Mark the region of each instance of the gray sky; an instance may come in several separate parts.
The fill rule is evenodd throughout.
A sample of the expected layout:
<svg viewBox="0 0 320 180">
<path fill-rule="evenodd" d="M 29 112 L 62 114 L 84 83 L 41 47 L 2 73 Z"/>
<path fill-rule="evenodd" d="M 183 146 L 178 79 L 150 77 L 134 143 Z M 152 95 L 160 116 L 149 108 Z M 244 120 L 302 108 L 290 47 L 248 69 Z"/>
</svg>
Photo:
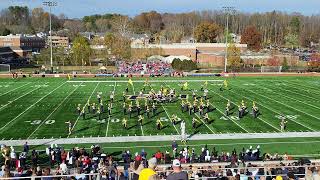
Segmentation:
<svg viewBox="0 0 320 180">
<path fill-rule="evenodd" d="M 188 12 L 196 10 L 217 10 L 224 6 L 234 6 L 237 10 L 245 12 L 263 12 L 276 10 L 283 11 L 290 13 L 295 12 L 299 12 L 306 15 L 320 14 L 320 0 L 55 0 L 59 5 L 53 9 L 53 13 L 58 14 L 63 13 L 70 18 L 80 18 L 86 15 L 112 13 L 118 13 L 133 16 L 145 11 L 155 10 L 159 12 Z M 40 7 L 44 0 L 0 0 L 0 9 L 6 8 L 12 5 L 19 5 L 28 6 L 29 8 Z"/>
</svg>

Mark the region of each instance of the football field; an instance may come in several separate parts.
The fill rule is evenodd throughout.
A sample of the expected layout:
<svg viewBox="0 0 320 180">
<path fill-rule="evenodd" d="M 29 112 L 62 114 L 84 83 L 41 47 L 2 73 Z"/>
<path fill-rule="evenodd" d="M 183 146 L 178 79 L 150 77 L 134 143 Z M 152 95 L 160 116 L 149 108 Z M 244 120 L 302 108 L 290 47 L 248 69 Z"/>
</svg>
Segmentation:
<svg viewBox="0 0 320 180">
<path fill-rule="evenodd" d="M 180 124 L 173 125 L 170 119 L 174 113 L 179 119 L 186 121 L 186 132 L 191 135 L 200 134 L 221 134 L 244 133 L 271 133 L 280 132 L 280 115 L 284 115 L 288 121 L 286 131 L 293 132 L 320 132 L 320 79 L 316 77 L 232 77 L 228 78 L 218 77 L 193 78 L 189 77 L 182 78 L 150 78 L 146 91 L 153 89 L 158 92 L 161 87 L 169 90 L 175 88 L 177 95 L 188 94 L 192 103 L 192 89 L 199 96 L 203 95 L 201 88 L 207 80 L 209 91 L 208 95 L 211 106 L 216 108 L 209 113 L 210 123 L 205 123 L 198 113 L 190 115 L 186 112 L 182 112 L 179 99 L 171 103 L 156 104 L 158 113 L 148 118 L 144 113 L 144 120 L 141 127 L 138 123 L 138 116 L 135 112 L 132 117 L 123 114 L 123 93 L 128 86 L 130 95 L 139 94 L 145 84 L 145 78 L 132 78 L 133 86 L 128 85 L 128 79 L 122 78 L 99 78 L 83 79 L 77 78 L 69 80 L 62 78 L 35 78 L 13 79 L 0 79 L 0 139 L 5 140 L 58 138 L 91 137 L 143 136 L 177 135 L 181 134 Z M 116 92 L 111 117 L 106 111 L 101 116 L 100 121 L 97 114 L 87 113 L 85 119 L 78 115 L 76 108 L 80 104 L 82 108 L 87 102 L 98 104 L 97 94 L 101 94 L 101 98 L 104 104 L 104 109 L 107 109 L 107 102 L 112 91 Z M 249 111 L 243 118 L 239 119 L 237 107 L 243 99 Z M 254 100 L 261 113 L 256 119 L 251 116 L 251 108 Z M 223 115 L 228 99 L 233 105 L 232 114 L 228 116 Z M 227 79 L 229 90 L 219 90 L 225 79 Z M 74 124 L 72 134 L 68 136 L 68 120 Z M 156 129 L 156 119 L 161 119 L 163 126 L 161 130 Z M 128 129 L 122 128 L 122 120 L 125 116 L 128 120 Z M 192 117 L 198 118 L 197 128 L 192 128 Z M 189 91 L 181 91 L 181 86 L 187 81 Z M 140 100 L 140 104 L 144 106 L 144 100 Z"/>
</svg>

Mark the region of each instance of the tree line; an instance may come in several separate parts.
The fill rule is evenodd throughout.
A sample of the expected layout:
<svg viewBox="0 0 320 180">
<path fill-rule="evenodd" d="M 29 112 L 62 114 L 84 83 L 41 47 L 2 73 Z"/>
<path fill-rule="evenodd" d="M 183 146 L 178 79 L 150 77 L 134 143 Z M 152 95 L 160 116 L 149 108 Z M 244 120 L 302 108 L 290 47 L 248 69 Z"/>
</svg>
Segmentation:
<svg viewBox="0 0 320 180">
<path fill-rule="evenodd" d="M 205 11 L 197 11 L 185 13 L 159 13 L 155 11 L 145 12 L 133 17 L 119 14 L 105 14 L 99 15 L 85 16 L 81 19 L 70 19 L 62 14 L 52 16 L 52 20 L 53 30 L 62 35 L 68 36 L 72 39 L 80 32 L 84 31 L 93 32 L 115 32 L 119 33 L 123 36 L 133 33 L 146 33 L 151 35 L 151 40 L 156 42 L 163 38 L 168 42 L 179 42 L 183 39 L 193 36 L 200 42 L 212 42 L 212 37 L 204 37 L 199 31 L 199 27 L 212 27 L 214 31 L 209 30 L 207 36 L 213 36 L 214 42 L 223 42 L 225 33 L 224 31 L 226 24 L 226 14 L 221 10 L 209 10 Z M 307 16 L 297 13 L 288 13 L 276 11 L 261 13 L 247 13 L 239 12 L 229 15 L 229 32 L 242 35 L 248 27 L 255 27 L 261 38 L 261 45 L 265 46 L 267 45 L 295 47 L 308 47 L 311 42 L 319 43 L 320 36 L 320 15 Z M 41 31 L 48 31 L 49 27 L 49 13 L 40 8 L 29 9 L 28 7 L 12 6 L 0 11 L 0 34 L 3 35 L 10 33 L 33 33 Z"/>
</svg>

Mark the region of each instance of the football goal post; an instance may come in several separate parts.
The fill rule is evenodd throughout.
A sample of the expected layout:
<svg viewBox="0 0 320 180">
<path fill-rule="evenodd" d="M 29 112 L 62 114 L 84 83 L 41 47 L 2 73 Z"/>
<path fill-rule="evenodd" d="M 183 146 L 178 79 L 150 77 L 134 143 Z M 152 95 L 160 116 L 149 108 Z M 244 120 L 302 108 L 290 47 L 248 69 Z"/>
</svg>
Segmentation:
<svg viewBox="0 0 320 180">
<path fill-rule="evenodd" d="M 8 64 L 0 64 L 0 73 L 9 73 L 10 71 L 10 65 Z"/>
<path fill-rule="evenodd" d="M 261 66 L 261 73 L 266 72 L 281 72 L 282 70 L 282 66 Z"/>
</svg>

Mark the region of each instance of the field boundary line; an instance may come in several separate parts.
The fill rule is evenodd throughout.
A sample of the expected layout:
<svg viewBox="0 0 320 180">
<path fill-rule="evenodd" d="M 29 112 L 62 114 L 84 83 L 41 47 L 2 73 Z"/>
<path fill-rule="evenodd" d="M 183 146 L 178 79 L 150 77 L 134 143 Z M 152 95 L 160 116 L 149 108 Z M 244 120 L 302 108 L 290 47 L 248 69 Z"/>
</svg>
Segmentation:
<svg viewBox="0 0 320 180">
<path fill-rule="evenodd" d="M 122 142 L 150 142 L 157 141 L 161 142 L 165 141 L 170 142 L 174 139 L 179 139 L 182 137 L 179 135 L 155 135 L 151 136 L 129 136 L 107 137 L 98 137 L 76 138 L 64 138 L 42 139 L 31 139 L 27 140 L 29 145 L 38 145 L 61 144 L 92 144 L 99 143 Z M 257 140 L 262 139 L 277 139 L 300 138 L 311 138 L 320 137 L 320 132 L 286 132 L 282 133 L 245 133 L 223 134 L 215 134 L 214 136 L 211 134 L 196 134 L 189 138 L 189 140 L 217 140 L 226 139 L 230 140 L 241 139 L 248 140 L 253 139 Z M 19 146 L 27 141 L 22 139 L 20 140 L 0 140 L 0 144 L 5 144 L 9 146 Z M 268 143 L 271 144 L 270 142 L 252 142 L 243 144 L 255 144 L 259 145 Z M 306 143 L 310 143 L 312 141 L 303 141 Z M 281 141 L 272 144 L 281 143 Z M 292 143 L 296 142 L 288 142 L 288 144 Z M 313 141 L 316 142 L 320 142 L 320 141 Z M 236 143 L 232 143 L 233 145 Z"/>
<path fill-rule="evenodd" d="M 97 84 L 93 90 L 91 94 L 85 103 L 86 104 L 89 100 L 90 102 L 90 100 L 96 89 L 100 83 L 101 82 L 97 83 Z M 71 131 L 72 133 L 81 115 L 78 115 L 78 116 L 75 122 L 72 127 Z M 70 135 L 66 136 L 69 138 Z"/>
<path fill-rule="evenodd" d="M 190 80 L 186 79 L 187 80 L 150 80 L 147 82 L 187 82 L 185 81 L 190 82 L 206 82 L 204 81 L 211 82 L 222 82 L 225 80 L 199 80 L 201 79 L 197 80 L 191 79 Z M 71 83 L 79 83 L 81 82 L 86 83 L 93 82 L 93 83 L 97 82 L 101 82 L 112 83 L 116 82 L 121 83 L 127 83 L 128 81 L 129 80 L 124 80 L 102 81 L 95 80 L 81 81 L 80 80 L 78 81 L 71 80 L 66 82 Z M 133 80 L 133 83 L 137 82 L 139 83 L 143 83 L 146 81 L 144 80 Z"/>
<path fill-rule="evenodd" d="M 55 113 L 58 108 L 59 110 L 59 108 L 63 103 L 64 102 L 79 88 L 82 83 L 80 85 L 73 89 L 75 90 L 71 91 L 72 92 L 68 94 L 58 105 L 45 119 L 40 123 L 42 124 L 39 124 L 37 128 L 29 135 L 27 139 L 29 139 L 42 125 L 51 117 L 53 113 Z"/>
<path fill-rule="evenodd" d="M 306 125 L 302 124 L 302 123 L 292 119 L 289 119 L 289 120 L 294 122 L 312 131 L 316 132 L 316 130 L 313 130 L 315 129 L 309 127 Z M 259 104 L 267 109 L 268 109 L 273 112 L 279 115 L 281 114 L 281 113 L 275 110 L 274 109 L 262 104 L 263 103 L 259 103 Z M 252 101 L 253 101 L 253 100 L 247 97 L 243 96 L 243 97 Z M 234 91 L 230 90 L 231 92 L 235 93 Z M 256 94 L 258 93 L 253 92 Z"/>
<path fill-rule="evenodd" d="M 42 87 L 37 87 L 39 88 L 36 88 L 18 97 L 10 101 L 8 101 L 8 103 L 0 107 L 0 111 L 3 111 L 1 110 L 5 109 L 5 107 L 17 100 L 25 96 L 38 89 Z"/>
<path fill-rule="evenodd" d="M 6 126 L 10 124 L 21 116 L 35 105 L 49 95 L 62 86 L 67 82 L 65 82 L 63 83 L 51 91 L 47 94 L 42 97 L 34 103 L 31 105 L 17 116 L 7 123 L 2 127 L 1 126 L 0 131 L 4 129 Z"/>
<path fill-rule="evenodd" d="M 4 93 L 0 94 L 0 96 L 2 96 L 16 90 L 21 88 L 31 83 L 32 82 L 27 82 L 29 83 L 26 83 L 23 85 L 17 87 L 13 89 L 11 89 L 11 90 Z"/>
</svg>

